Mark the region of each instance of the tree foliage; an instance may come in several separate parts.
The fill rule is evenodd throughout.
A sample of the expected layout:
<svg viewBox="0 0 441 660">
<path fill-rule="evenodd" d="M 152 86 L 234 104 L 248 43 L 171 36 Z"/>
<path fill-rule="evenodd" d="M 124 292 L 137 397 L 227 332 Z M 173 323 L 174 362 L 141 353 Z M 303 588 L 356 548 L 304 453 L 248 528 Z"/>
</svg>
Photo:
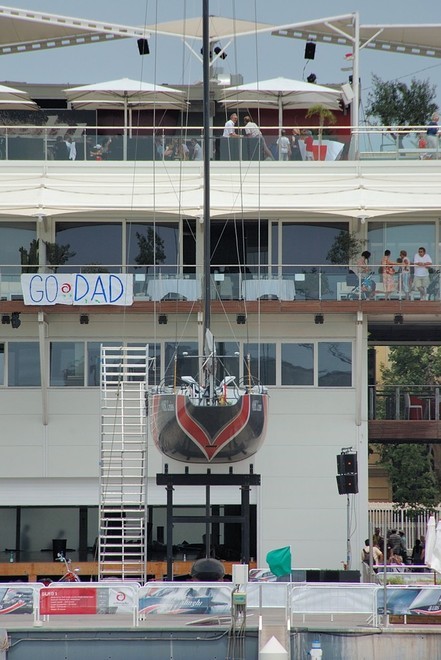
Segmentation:
<svg viewBox="0 0 441 660">
<path fill-rule="evenodd" d="M 436 94 L 436 86 L 431 84 L 429 80 L 422 80 L 412 79 L 409 86 L 400 80 L 384 81 L 378 76 L 374 74 L 372 78 L 372 90 L 368 95 L 367 115 L 376 119 L 383 125 L 388 126 L 425 125 L 437 108 L 435 100 Z"/>
<path fill-rule="evenodd" d="M 350 264 L 354 263 L 356 258 L 363 249 L 363 240 L 358 238 L 352 233 L 346 230 L 341 230 L 334 240 L 327 254 L 327 260 L 333 264 Z"/>
<path fill-rule="evenodd" d="M 441 467 L 438 463 L 436 448 L 426 444 L 391 444 L 380 446 L 381 462 L 387 470 L 391 483 L 394 503 L 401 506 L 408 505 L 416 511 L 423 509 L 432 509 L 441 502 Z M 389 348 L 389 365 L 381 367 L 382 381 L 385 386 L 436 385 L 441 383 L 441 348 L 433 346 L 395 346 Z"/>
<path fill-rule="evenodd" d="M 436 346 L 395 346 L 389 348 L 389 365 L 381 368 L 382 381 L 384 385 L 435 385 L 441 383 L 441 348 Z"/>
<path fill-rule="evenodd" d="M 392 495 L 394 504 L 401 506 L 407 505 L 413 510 L 432 509 L 439 504 L 441 497 L 439 485 L 433 468 L 431 455 L 429 446 L 420 444 L 395 444 L 382 446 L 381 455 L 382 462 L 388 472 L 392 487 Z"/>
<path fill-rule="evenodd" d="M 146 235 L 136 232 L 139 253 L 135 258 L 135 262 L 139 265 L 143 265 L 147 266 L 151 265 L 164 263 L 166 256 L 164 246 L 164 240 L 149 226 L 146 231 Z"/>
</svg>

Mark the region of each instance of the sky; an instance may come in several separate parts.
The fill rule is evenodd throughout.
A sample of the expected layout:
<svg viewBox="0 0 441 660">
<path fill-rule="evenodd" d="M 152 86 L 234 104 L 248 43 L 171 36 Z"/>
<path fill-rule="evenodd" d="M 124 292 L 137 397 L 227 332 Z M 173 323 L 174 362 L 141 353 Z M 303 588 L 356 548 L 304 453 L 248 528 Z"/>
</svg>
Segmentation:
<svg viewBox="0 0 441 660">
<path fill-rule="evenodd" d="M 156 43 L 150 43 L 151 55 L 140 57 L 134 39 L 47 51 L 4 56 L 0 58 L 0 80 L 9 82 L 58 83 L 69 86 L 127 77 L 160 84 L 189 84 L 202 80 L 201 65 L 179 39 L 158 36 Z M 372 0 L 368 3 L 357 0 L 310 0 L 306 3 L 294 0 L 210 0 L 210 14 L 277 24 L 303 21 L 360 11 L 361 24 L 380 24 L 441 23 L 441 6 L 431 0 L 421 0 L 417 4 L 394 0 Z M 228 48 L 228 56 L 222 63 L 225 74 L 241 73 L 245 83 L 280 76 L 303 80 L 311 73 L 316 73 L 318 83 L 343 83 L 348 81 L 347 47 L 317 44 L 315 60 L 304 60 L 305 41 L 260 35 L 239 39 Z M 100 20 L 132 26 L 201 16 L 203 0 L 71 0 L 8 0 L 4 6 Z M 384 80 L 400 79 L 407 83 L 414 77 L 420 80 L 430 80 L 437 88 L 437 100 L 441 107 L 441 59 L 366 51 L 361 54 L 360 69 L 362 100 L 365 107 L 374 72 Z"/>
</svg>

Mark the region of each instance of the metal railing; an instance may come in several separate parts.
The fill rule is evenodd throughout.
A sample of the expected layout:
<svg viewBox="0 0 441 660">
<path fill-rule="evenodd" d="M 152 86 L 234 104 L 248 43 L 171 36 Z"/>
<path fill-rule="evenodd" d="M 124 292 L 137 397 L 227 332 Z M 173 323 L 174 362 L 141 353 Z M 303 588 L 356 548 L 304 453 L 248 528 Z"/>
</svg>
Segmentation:
<svg viewBox="0 0 441 660">
<path fill-rule="evenodd" d="M 198 161 L 202 160 L 204 134 L 201 126 L 187 127 L 183 126 L 167 127 L 139 126 L 134 127 L 95 126 L 83 124 L 25 125 L 0 125 L 0 160 L 73 161 Z M 286 136 L 293 138 L 293 128 L 297 134 L 286 155 L 278 141 L 282 128 L 277 125 L 260 126 L 262 135 L 258 138 L 246 137 L 242 126 L 236 129 L 239 138 L 222 138 L 223 126 L 214 126 L 210 138 L 210 152 L 212 160 L 227 161 L 278 161 L 287 164 L 298 161 L 379 160 L 437 160 L 440 153 L 439 139 L 435 137 L 434 146 L 429 146 L 424 139 L 427 130 L 425 126 L 412 126 L 396 129 L 384 126 L 334 126 L 322 129 L 315 125 L 283 126 Z"/>
<path fill-rule="evenodd" d="M 85 628 L 102 629 L 114 624 L 129 627 L 150 627 L 173 628 L 185 624 L 203 622 L 228 627 L 232 613 L 232 592 L 238 588 L 231 583 L 165 582 L 152 582 L 142 586 L 135 583 L 111 581 L 88 583 L 52 583 L 47 586 L 40 583 L 3 583 L 2 588 L 3 594 L 2 611 L 7 629 L 20 628 L 24 625 L 56 628 L 58 623 L 65 627 L 67 619 Z M 292 583 L 266 583 L 240 585 L 240 590 L 246 594 L 243 607 L 243 612 L 262 614 L 266 610 L 272 611 L 271 620 L 275 622 L 297 624 L 299 619 L 304 623 L 308 620 L 314 624 L 318 620 L 332 622 L 338 617 L 338 624 L 361 625 L 368 627 L 388 626 L 390 615 L 430 614 L 441 597 L 441 586 L 420 584 L 416 581 L 409 591 L 409 585 L 382 585 L 371 583 L 320 584 Z M 256 626 L 257 618 L 252 616 L 248 625 Z"/>
<path fill-rule="evenodd" d="M 368 393 L 369 420 L 403 420 L 418 421 L 427 420 L 440 421 L 441 385 L 407 385 L 369 386 Z"/>
<path fill-rule="evenodd" d="M 328 264 L 238 265 L 215 265 L 211 269 L 211 300 L 243 300 L 247 301 L 266 300 L 300 301 L 311 300 L 335 301 L 358 300 L 377 300 L 418 301 L 422 297 L 418 289 L 404 290 L 400 269 L 396 269 L 393 290 L 386 293 L 378 265 L 369 266 L 372 270 L 371 274 L 349 272 L 352 267 L 355 271 L 357 266 Z M 151 265 L 141 266 L 117 264 L 99 264 L 53 265 L 0 265 L 0 300 L 23 299 L 21 275 L 37 273 L 41 275 L 54 274 L 61 278 L 63 274 L 91 274 L 95 276 L 100 273 L 133 273 L 133 295 L 135 300 L 185 300 L 194 301 L 202 299 L 202 268 L 199 264 L 171 265 Z M 441 267 L 433 265 L 426 298 L 433 301 L 440 300 L 441 282 Z"/>
</svg>

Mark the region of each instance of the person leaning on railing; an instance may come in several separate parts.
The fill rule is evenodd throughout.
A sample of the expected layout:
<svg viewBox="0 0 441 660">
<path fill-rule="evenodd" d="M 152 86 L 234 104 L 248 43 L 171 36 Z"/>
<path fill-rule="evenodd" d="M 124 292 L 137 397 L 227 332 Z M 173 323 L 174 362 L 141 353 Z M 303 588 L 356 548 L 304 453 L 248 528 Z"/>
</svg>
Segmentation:
<svg viewBox="0 0 441 660">
<path fill-rule="evenodd" d="M 438 141 L 439 129 L 438 124 L 439 118 L 439 114 L 440 113 L 436 112 L 432 114 L 431 120 L 428 124 L 426 132 L 426 139 L 428 148 L 434 149 L 438 149 Z"/>
</svg>

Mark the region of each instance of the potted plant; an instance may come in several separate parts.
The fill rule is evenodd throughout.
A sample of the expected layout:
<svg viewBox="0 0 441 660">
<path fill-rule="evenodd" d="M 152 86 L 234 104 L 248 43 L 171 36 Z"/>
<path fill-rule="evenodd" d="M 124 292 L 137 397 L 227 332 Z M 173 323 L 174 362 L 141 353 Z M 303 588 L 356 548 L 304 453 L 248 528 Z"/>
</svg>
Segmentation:
<svg viewBox="0 0 441 660">
<path fill-rule="evenodd" d="M 335 114 L 331 110 L 321 103 L 318 103 L 311 106 L 308 110 L 306 114 L 306 118 L 318 116 L 319 123 L 318 128 L 318 160 L 325 160 L 324 148 L 322 151 L 322 144 L 323 130 L 325 125 L 335 124 L 337 120 Z"/>
</svg>

